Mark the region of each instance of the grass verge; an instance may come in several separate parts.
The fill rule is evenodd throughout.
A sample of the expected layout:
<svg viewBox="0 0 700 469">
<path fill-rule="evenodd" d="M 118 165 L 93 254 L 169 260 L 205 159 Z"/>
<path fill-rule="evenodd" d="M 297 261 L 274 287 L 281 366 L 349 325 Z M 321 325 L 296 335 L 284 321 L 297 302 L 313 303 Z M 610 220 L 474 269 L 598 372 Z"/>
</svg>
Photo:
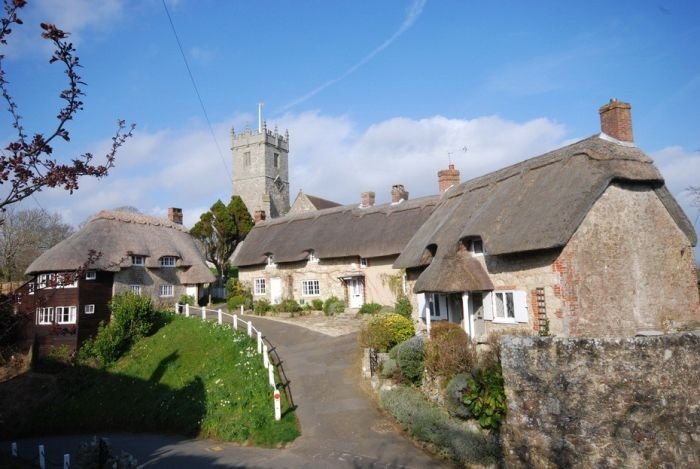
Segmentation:
<svg viewBox="0 0 700 469">
<path fill-rule="evenodd" d="M 106 370 L 82 366 L 70 367 L 58 373 L 55 380 L 47 380 L 35 392 L 41 395 L 34 406 L 31 400 L 24 400 L 22 406 L 4 406 L 12 401 L 12 387 L 27 388 L 21 381 L 32 377 L 21 376 L 0 385 L 0 422 L 14 424 L 0 433 L 0 438 L 42 434 L 118 431 L 171 433 L 266 446 L 276 446 L 293 440 L 300 434 L 294 412 L 286 412 L 280 422 L 274 420 L 272 390 L 254 342 L 241 332 L 193 318 L 175 317 L 153 335 L 137 342 L 127 354 Z"/>
</svg>

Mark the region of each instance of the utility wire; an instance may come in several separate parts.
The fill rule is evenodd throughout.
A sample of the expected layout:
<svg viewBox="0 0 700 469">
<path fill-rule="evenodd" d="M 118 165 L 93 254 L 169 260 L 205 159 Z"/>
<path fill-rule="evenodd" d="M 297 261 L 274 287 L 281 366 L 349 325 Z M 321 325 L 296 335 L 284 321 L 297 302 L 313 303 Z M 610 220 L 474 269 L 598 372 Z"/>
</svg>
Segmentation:
<svg viewBox="0 0 700 469">
<path fill-rule="evenodd" d="M 199 91 L 195 80 L 185 54 L 180 40 L 176 30 L 165 0 L 162 0 L 162 3 L 180 52 L 191 82 L 199 102 L 205 118 L 208 127 L 215 144 L 223 166 L 224 166 L 225 171 L 232 183 L 233 183 L 233 177 L 226 163 L 221 149 L 213 129 L 207 112 Z"/>
</svg>

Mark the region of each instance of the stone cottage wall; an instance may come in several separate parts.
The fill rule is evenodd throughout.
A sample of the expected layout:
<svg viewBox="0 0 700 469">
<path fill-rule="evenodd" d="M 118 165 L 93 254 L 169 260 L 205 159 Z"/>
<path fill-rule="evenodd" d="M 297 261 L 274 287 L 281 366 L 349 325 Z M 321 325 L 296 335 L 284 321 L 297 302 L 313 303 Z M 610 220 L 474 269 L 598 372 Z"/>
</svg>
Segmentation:
<svg viewBox="0 0 700 469">
<path fill-rule="evenodd" d="M 183 295 L 187 294 L 186 290 L 186 286 L 182 285 L 179 279 L 179 268 L 151 268 L 134 266 L 115 273 L 113 291 L 115 295 L 129 291 L 129 285 L 141 285 L 141 294 L 145 296 L 150 296 L 155 304 L 170 307 Z M 173 285 L 173 297 L 160 297 L 160 285 Z"/>
<path fill-rule="evenodd" d="M 562 322 L 562 335 L 575 336 L 631 336 L 642 330 L 655 330 L 671 332 L 700 326 L 700 313 L 693 248 L 685 235 L 678 227 L 652 189 L 628 184 L 612 184 L 602 195 L 589 212 L 554 264 L 554 269 L 561 273 L 562 280 L 558 295 L 566 305 L 554 314 Z"/>
<path fill-rule="evenodd" d="M 700 332 L 651 337 L 590 339 L 527 337 L 505 337 L 501 339 L 501 355 L 508 407 L 508 415 L 502 431 L 505 467 L 699 467 L 700 460 Z"/>
</svg>

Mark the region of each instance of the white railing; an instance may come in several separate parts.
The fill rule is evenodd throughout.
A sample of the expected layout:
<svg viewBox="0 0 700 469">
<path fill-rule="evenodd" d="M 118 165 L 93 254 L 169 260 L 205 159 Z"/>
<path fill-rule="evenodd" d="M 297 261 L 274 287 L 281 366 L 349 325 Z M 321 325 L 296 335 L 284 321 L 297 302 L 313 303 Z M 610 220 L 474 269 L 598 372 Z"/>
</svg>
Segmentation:
<svg viewBox="0 0 700 469">
<path fill-rule="evenodd" d="M 18 446 L 16 442 L 11 442 L 11 457 L 39 467 L 41 469 L 46 469 L 47 465 L 50 465 L 54 467 L 59 467 L 65 469 L 70 469 L 71 465 L 69 452 L 64 454 L 62 463 L 60 463 L 49 461 L 46 455 L 45 446 L 42 444 L 38 445 L 38 453 L 36 457 L 29 459 L 19 456 Z"/>
<path fill-rule="evenodd" d="M 175 314 L 182 314 L 187 317 L 199 317 L 203 320 L 215 320 L 220 325 L 230 324 L 235 331 L 242 327 L 250 338 L 256 340 L 257 344 L 257 353 L 262 355 L 263 366 L 268 372 L 268 379 L 273 391 L 273 401 L 275 420 L 281 420 L 281 408 L 280 393 L 276 386 L 275 375 L 275 367 L 270 358 L 270 350 L 264 339 L 262 332 L 255 328 L 251 321 L 246 321 L 242 319 L 236 314 L 231 314 L 220 309 L 216 310 L 207 309 L 206 307 L 192 307 L 188 304 L 182 305 L 176 302 L 175 307 Z M 243 314 L 243 307 L 241 307 L 241 314 Z M 293 405 L 289 401 L 287 405 Z"/>
</svg>

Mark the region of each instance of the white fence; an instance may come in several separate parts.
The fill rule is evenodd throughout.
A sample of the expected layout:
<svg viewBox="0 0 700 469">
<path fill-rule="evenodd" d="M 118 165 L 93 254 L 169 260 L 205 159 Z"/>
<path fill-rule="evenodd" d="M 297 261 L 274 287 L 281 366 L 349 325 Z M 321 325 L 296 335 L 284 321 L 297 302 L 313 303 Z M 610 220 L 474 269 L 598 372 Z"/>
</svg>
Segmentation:
<svg viewBox="0 0 700 469">
<path fill-rule="evenodd" d="M 36 456 L 33 458 L 27 458 L 19 456 L 18 446 L 16 442 L 11 442 L 11 455 L 12 457 L 37 466 L 41 469 L 45 469 L 48 467 L 54 467 L 66 469 L 70 469 L 71 465 L 70 458 L 70 454 L 64 454 L 62 463 L 51 461 L 47 458 L 45 447 L 43 444 L 38 445 Z"/>
<path fill-rule="evenodd" d="M 214 310 L 207 309 L 206 307 L 192 307 L 188 305 L 175 304 L 175 314 L 182 314 L 187 317 L 199 317 L 203 320 L 215 320 L 219 325 L 230 324 L 234 330 L 242 329 L 246 331 L 248 336 L 257 341 L 257 353 L 261 355 L 264 368 L 268 370 L 268 380 L 273 392 L 273 402 L 275 419 L 279 421 L 281 418 L 281 397 L 275 379 L 275 364 L 280 365 L 279 357 L 275 363 L 270 359 L 271 349 L 268 342 L 259 330 L 255 328 L 251 321 L 245 321 L 236 314 L 232 314 L 222 311 L 222 309 Z M 291 394 L 287 392 L 288 406 L 293 407 L 293 403 L 291 400 Z M 288 390 L 288 381 L 282 385 Z M 284 375 L 284 372 L 280 369 L 280 375 Z"/>
</svg>

